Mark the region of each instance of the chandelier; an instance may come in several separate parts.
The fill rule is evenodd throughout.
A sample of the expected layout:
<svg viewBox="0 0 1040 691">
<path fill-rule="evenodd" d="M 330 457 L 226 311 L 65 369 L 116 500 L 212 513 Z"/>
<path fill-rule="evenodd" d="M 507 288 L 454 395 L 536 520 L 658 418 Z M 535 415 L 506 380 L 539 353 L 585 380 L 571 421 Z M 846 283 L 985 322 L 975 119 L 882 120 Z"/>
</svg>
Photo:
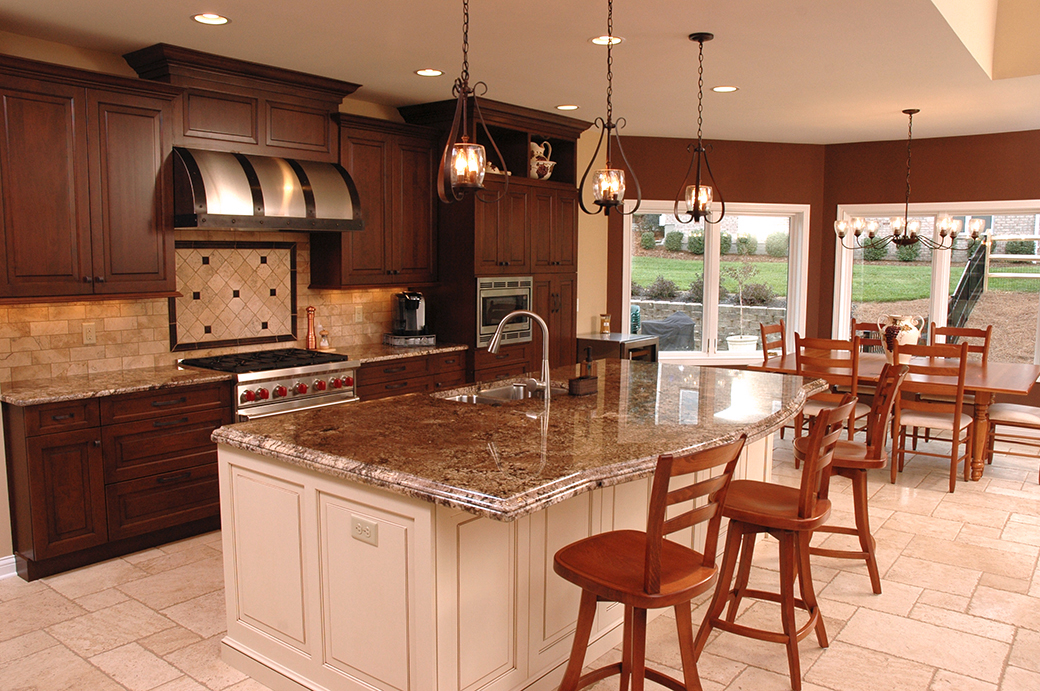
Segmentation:
<svg viewBox="0 0 1040 691">
<path fill-rule="evenodd" d="M 454 82 L 452 92 L 457 102 L 451 127 L 439 166 L 437 182 L 438 196 L 442 202 L 449 203 L 461 200 L 466 192 L 482 190 L 487 162 L 485 147 L 470 140 L 470 127 L 468 119 L 468 103 L 471 98 L 475 115 L 484 131 L 487 140 L 497 155 L 505 181 L 504 189 L 497 196 L 487 199 L 477 197 L 480 201 L 491 202 L 499 200 L 508 188 L 509 174 L 503 158 L 483 119 L 477 97 L 487 93 L 487 85 L 483 82 L 476 82 L 470 87 L 468 57 L 469 1 L 463 0 L 463 61 L 461 74 Z"/>
<path fill-rule="evenodd" d="M 717 191 L 718 186 L 713 176 L 707 156 L 708 152 L 703 142 L 702 134 L 703 116 L 703 51 L 704 43 L 714 38 L 713 33 L 699 32 L 689 35 L 689 40 L 699 43 L 698 70 L 698 92 L 697 143 L 693 151 L 690 166 L 680 188 L 677 192 L 673 210 L 676 221 L 684 224 L 703 219 L 710 223 L 720 223 L 725 214 L 725 203 L 720 190 L 717 194 L 721 209 L 717 217 L 713 215 L 712 205 L 714 196 L 712 186 L 702 183 L 702 162 L 708 178 Z M 684 195 L 686 213 L 691 215 L 684 219 L 679 211 L 680 201 Z M 687 185 L 691 173 L 696 168 L 695 184 Z"/>
<path fill-rule="evenodd" d="M 625 118 L 620 118 L 615 122 L 612 115 L 612 47 L 615 42 L 613 36 L 612 0 L 608 0 L 607 31 L 607 66 L 606 119 L 597 117 L 594 124 L 600 129 L 600 136 L 595 150 L 579 184 L 580 191 L 585 188 L 586 182 L 606 137 L 606 168 L 598 170 L 593 174 L 592 187 L 594 203 L 599 209 L 589 210 L 584 203 L 583 195 L 579 195 L 579 206 L 585 214 L 595 215 L 601 210 L 607 216 L 612 208 L 625 215 L 635 214 L 641 203 L 641 191 L 637 177 L 632 172 L 632 179 L 635 184 L 636 194 L 636 202 L 631 211 L 624 212 L 619 209 L 624 200 L 626 185 L 624 170 L 611 167 L 612 139 L 627 169 L 632 170 L 625 156 L 617 130 L 625 125 Z"/>
<path fill-rule="evenodd" d="M 912 128 L 913 115 L 918 113 L 920 109 L 908 109 L 901 111 L 908 116 L 908 127 L 906 173 L 906 187 L 903 217 L 890 218 L 891 235 L 879 235 L 879 223 L 873 219 L 868 220 L 858 217 L 836 220 L 834 224 L 834 229 L 843 247 L 853 249 L 868 247 L 881 248 L 891 244 L 901 247 L 909 246 L 919 243 L 932 250 L 941 250 L 952 249 L 962 229 L 962 221 L 943 214 L 936 218 L 936 227 L 938 231 L 939 240 L 920 234 L 920 221 L 909 217 Z M 971 240 L 976 240 L 985 229 L 985 219 L 975 218 L 968 223 Z"/>
</svg>

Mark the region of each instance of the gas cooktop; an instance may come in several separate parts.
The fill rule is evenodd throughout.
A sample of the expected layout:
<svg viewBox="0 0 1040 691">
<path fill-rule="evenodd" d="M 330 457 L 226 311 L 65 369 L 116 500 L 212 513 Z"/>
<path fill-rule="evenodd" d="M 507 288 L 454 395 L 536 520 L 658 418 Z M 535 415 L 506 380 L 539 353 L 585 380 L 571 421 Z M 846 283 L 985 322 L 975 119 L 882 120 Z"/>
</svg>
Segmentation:
<svg viewBox="0 0 1040 691">
<path fill-rule="evenodd" d="M 254 372 L 263 372 L 307 366 L 349 361 L 349 356 L 333 353 L 291 348 L 274 350 L 258 351 L 199 358 L 185 358 L 179 362 L 184 365 L 238 374 Z"/>
</svg>

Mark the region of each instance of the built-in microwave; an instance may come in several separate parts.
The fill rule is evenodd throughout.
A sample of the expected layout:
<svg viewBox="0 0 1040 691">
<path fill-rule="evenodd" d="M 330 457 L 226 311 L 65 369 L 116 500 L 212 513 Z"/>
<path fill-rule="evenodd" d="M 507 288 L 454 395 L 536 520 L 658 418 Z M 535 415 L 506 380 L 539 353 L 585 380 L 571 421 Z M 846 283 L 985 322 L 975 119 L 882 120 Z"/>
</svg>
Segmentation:
<svg viewBox="0 0 1040 691">
<path fill-rule="evenodd" d="M 502 319 L 511 312 L 517 310 L 531 310 L 533 277 L 477 277 L 477 347 L 486 347 Z M 517 318 L 504 326 L 501 343 L 506 344 L 532 341 L 532 329 L 531 318 Z"/>
</svg>

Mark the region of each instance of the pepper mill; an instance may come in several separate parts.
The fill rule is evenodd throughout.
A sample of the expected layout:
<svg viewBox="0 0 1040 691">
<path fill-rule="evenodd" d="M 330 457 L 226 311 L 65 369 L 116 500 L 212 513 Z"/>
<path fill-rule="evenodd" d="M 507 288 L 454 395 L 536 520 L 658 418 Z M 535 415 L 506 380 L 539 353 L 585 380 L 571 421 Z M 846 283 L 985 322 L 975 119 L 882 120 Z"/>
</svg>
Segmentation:
<svg viewBox="0 0 1040 691">
<path fill-rule="evenodd" d="M 306 309 L 307 315 L 307 324 L 306 347 L 307 350 L 317 350 L 317 344 L 315 332 L 315 318 L 316 308 L 312 306 L 308 306 Z"/>
</svg>

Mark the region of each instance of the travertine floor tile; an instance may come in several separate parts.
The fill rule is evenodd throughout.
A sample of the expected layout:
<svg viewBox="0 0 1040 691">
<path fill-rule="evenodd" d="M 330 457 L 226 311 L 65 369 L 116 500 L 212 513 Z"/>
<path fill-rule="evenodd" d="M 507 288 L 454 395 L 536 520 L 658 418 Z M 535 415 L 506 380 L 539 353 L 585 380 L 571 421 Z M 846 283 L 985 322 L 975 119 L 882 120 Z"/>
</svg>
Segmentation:
<svg viewBox="0 0 1040 691">
<path fill-rule="evenodd" d="M 910 533 L 916 535 L 928 535 L 942 539 L 953 540 L 957 537 L 963 526 L 962 522 L 917 514 L 904 511 L 895 511 L 882 525 L 885 529 Z"/>
<path fill-rule="evenodd" d="M 1022 628 L 1015 638 L 1008 664 L 1040 674 L 1040 633 Z"/>
<path fill-rule="evenodd" d="M 0 622 L 4 622 L 0 629 L 0 641 L 4 641 L 80 616 L 87 611 L 51 589 L 44 586 L 43 590 L 30 590 L 26 597 L 0 603 Z"/>
<path fill-rule="evenodd" d="M 180 626 L 173 626 L 160 632 L 138 639 L 138 643 L 160 656 L 170 653 L 198 642 L 203 638 L 191 631 Z"/>
<path fill-rule="evenodd" d="M 78 569 L 43 579 L 46 584 L 69 599 L 75 599 L 113 587 L 148 575 L 125 560 L 117 558 L 98 564 Z"/>
<path fill-rule="evenodd" d="M 1034 691 L 1040 688 L 1040 673 L 1035 672 L 1016 667 L 1009 666 L 1006 671 L 1000 687 L 1001 691 Z"/>
<path fill-rule="evenodd" d="M 896 582 L 949 593 L 962 596 L 969 596 L 974 592 L 982 573 L 978 570 L 927 561 L 905 556 L 899 558 L 885 573 L 885 579 Z"/>
<path fill-rule="evenodd" d="M 836 691 L 907 691 L 926 688 L 934 673 L 933 667 L 871 650 L 835 641 L 803 675 L 805 680 Z"/>
<path fill-rule="evenodd" d="M 957 541 L 940 540 L 929 536 L 915 536 L 904 550 L 903 555 L 923 560 L 931 561 L 952 566 L 978 568 L 985 572 L 1017 578 L 1029 578 L 1032 574 L 1036 559 L 1029 555 Z"/>
<path fill-rule="evenodd" d="M 121 591 L 115 588 L 108 588 L 103 590 L 80 597 L 75 599 L 76 604 L 91 612 L 106 608 L 125 601 L 129 599 L 127 595 Z"/>
<path fill-rule="evenodd" d="M 47 632 L 71 649 L 85 657 L 90 657 L 135 641 L 140 638 L 174 626 L 173 622 L 136 601 L 129 601 L 107 608 L 47 627 Z"/>
<path fill-rule="evenodd" d="M 1034 631 L 1040 631 L 1040 600 L 1031 596 L 1017 594 L 985 587 L 980 587 L 973 597 L 969 606 L 968 614 L 1004 622 L 1014 621 L 1018 626 Z"/>
<path fill-rule="evenodd" d="M 214 637 L 197 643 L 164 656 L 166 660 L 184 672 L 210 689 L 219 690 L 246 679 L 246 675 L 223 662 L 219 654 L 220 637 Z"/>
<path fill-rule="evenodd" d="M 160 685 L 183 676 L 182 672 L 134 642 L 92 657 L 88 660 L 115 680 L 122 684 L 132 691 L 149 691 Z"/>
<path fill-rule="evenodd" d="M 124 584 L 118 587 L 124 592 L 154 609 L 159 610 L 223 588 L 223 568 L 221 559 L 207 559 L 179 567 Z"/>
<path fill-rule="evenodd" d="M 226 631 L 227 627 L 224 591 L 221 589 L 165 609 L 161 613 L 186 628 L 205 639 Z"/>
<path fill-rule="evenodd" d="M 910 613 L 910 617 L 917 620 L 934 624 L 948 628 L 990 638 L 1006 643 L 1011 643 L 1014 637 L 1015 627 L 1003 623 L 925 604 L 918 603 Z"/>
<path fill-rule="evenodd" d="M 58 645 L 19 659 L 0 667 L 0 681 L 5 689 L 41 691 L 125 691 L 124 687 L 116 683 L 99 670 L 64 646 Z"/>
<path fill-rule="evenodd" d="M 997 685 L 953 673 L 946 670 L 938 670 L 928 691 L 997 691 L 998 687 Z"/>
<path fill-rule="evenodd" d="M 826 587 L 819 592 L 820 597 L 830 600 L 835 600 L 855 606 L 906 616 L 917 601 L 923 589 L 917 586 L 907 585 L 893 581 L 883 581 L 882 586 L 882 595 L 874 594 L 870 586 L 869 580 L 854 574 L 841 573 Z"/>
<path fill-rule="evenodd" d="M 14 660 L 31 655 L 40 651 L 60 644 L 58 641 L 43 631 L 34 631 L 0 643 L 0 665 L 6 664 Z"/>
</svg>

